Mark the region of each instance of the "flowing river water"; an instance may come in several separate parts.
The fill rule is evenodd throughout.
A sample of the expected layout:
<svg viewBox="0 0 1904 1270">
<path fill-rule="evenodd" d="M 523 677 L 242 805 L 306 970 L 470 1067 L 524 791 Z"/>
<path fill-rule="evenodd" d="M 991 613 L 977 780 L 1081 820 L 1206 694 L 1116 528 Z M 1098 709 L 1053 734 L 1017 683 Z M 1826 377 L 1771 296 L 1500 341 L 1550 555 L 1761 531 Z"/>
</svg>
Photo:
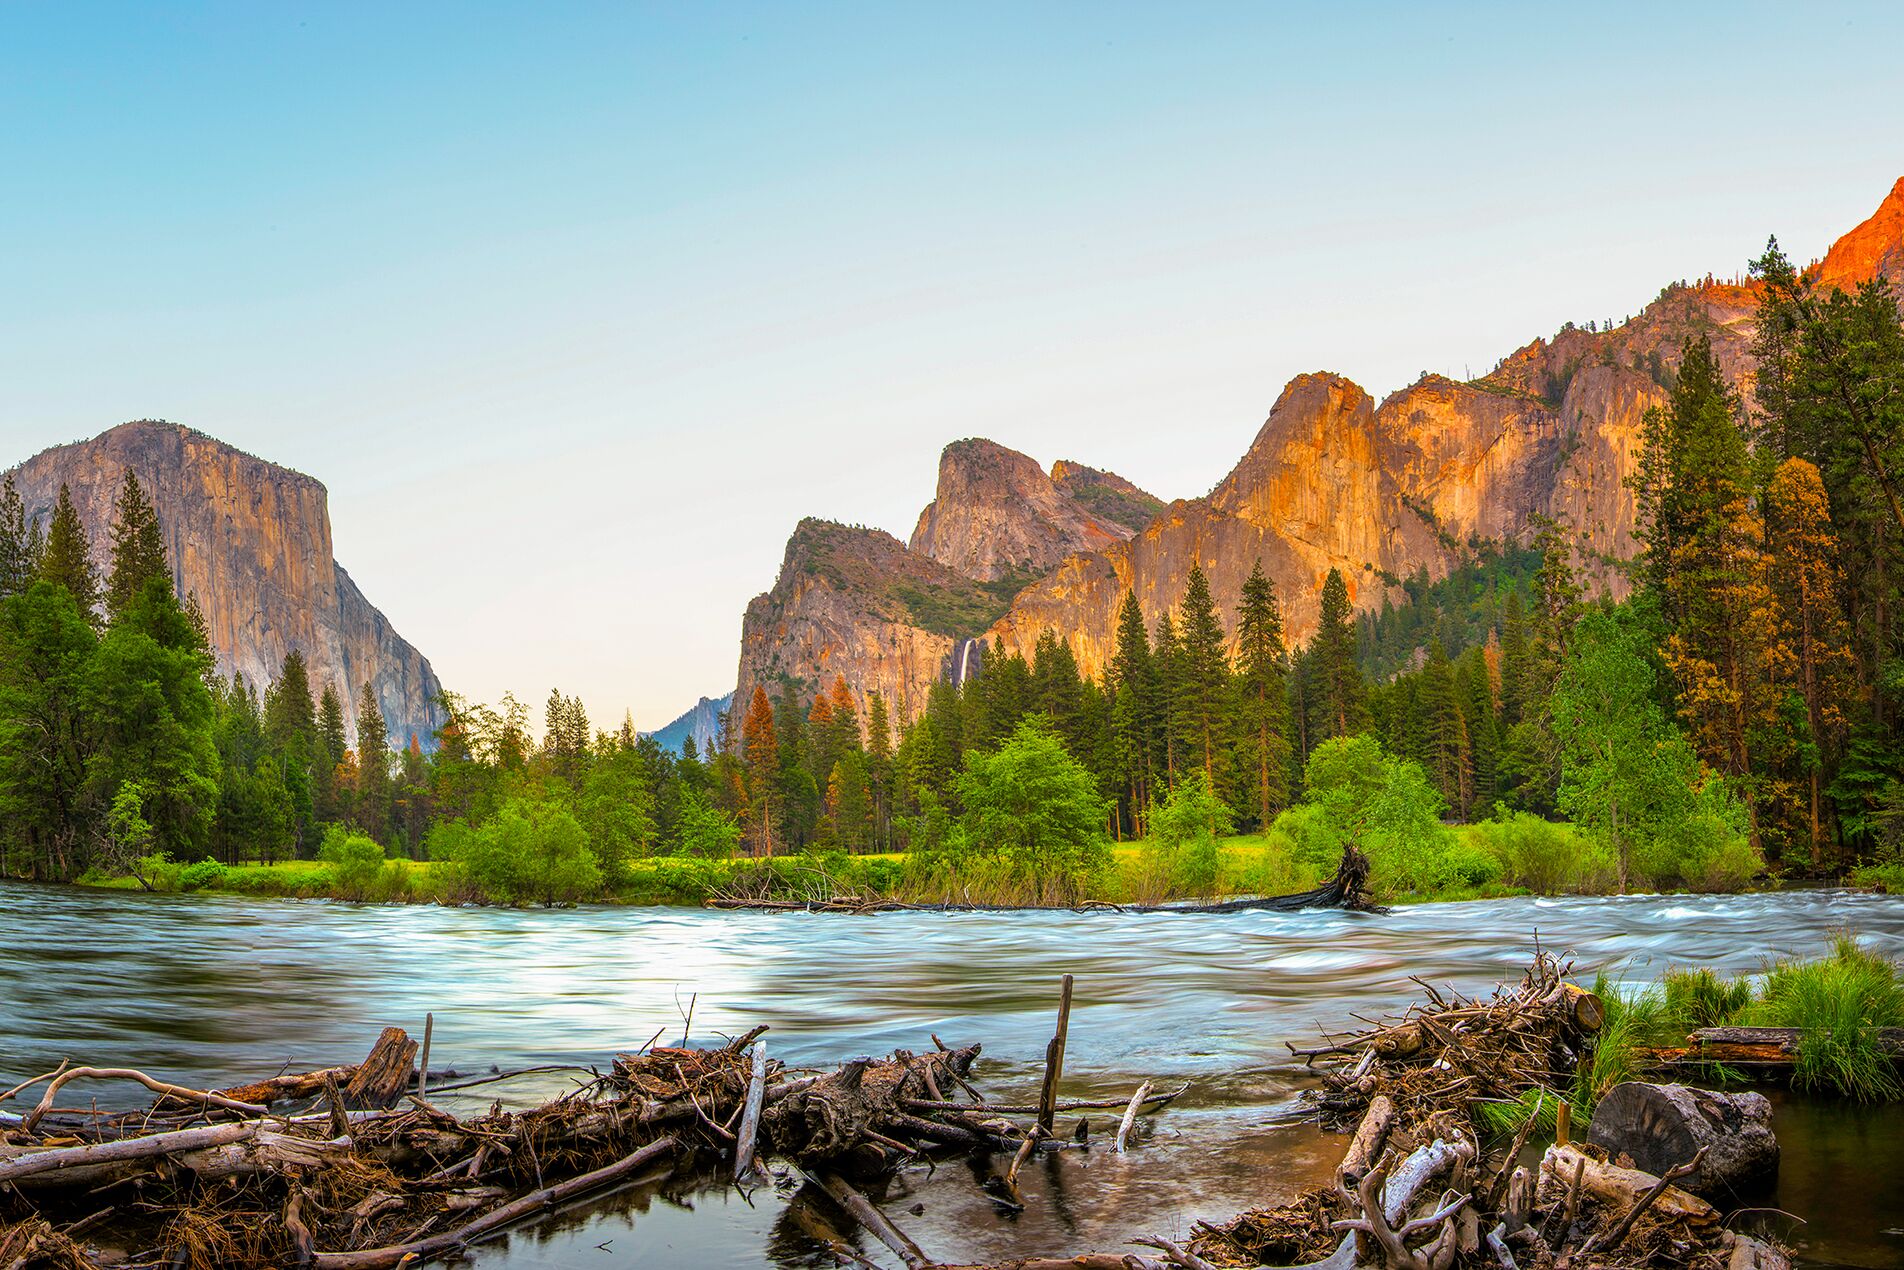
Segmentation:
<svg viewBox="0 0 1904 1270">
<path fill-rule="evenodd" d="M 1209 915 L 1032 913 L 839 916 L 598 907 L 553 911 L 371 906 L 97 892 L 0 884 L 0 1088 L 71 1059 L 132 1066 L 202 1088 L 241 1083 L 283 1069 L 355 1060 L 387 1023 L 419 1032 L 425 1010 L 436 1016 L 432 1068 L 600 1063 L 657 1035 L 678 1042 L 691 998 L 693 1037 L 704 1041 L 766 1022 L 771 1053 L 789 1064 L 829 1064 L 861 1054 L 983 1041 L 978 1082 L 993 1099 L 1033 1097 L 1063 972 L 1077 976 L 1063 1093 L 1121 1098 L 1144 1079 L 1191 1085 L 1128 1156 L 1067 1150 L 1027 1173 L 1025 1212 L 1002 1216 L 959 1162 L 908 1171 L 887 1207 L 931 1255 L 951 1261 L 1122 1248 L 1134 1236 L 1184 1237 L 1194 1222 L 1277 1201 L 1328 1178 L 1346 1142 L 1302 1123 L 1300 1094 L 1311 1082 L 1283 1046 L 1399 1008 L 1417 994 L 1410 974 L 1478 993 L 1521 972 L 1534 940 L 1572 955 L 1583 978 L 1606 966 L 1623 982 L 1649 982 L 1674 965 L 1746 974 L 1783 955 L 1814 955 L 1846 928 L 1892 955 L 1904 954 L 1904 899 L 1823 891 L 1737 896 L 1522 899 L 1410 907 L 1381 918 L 1330 912 Z M 785 1214 L 797 1182 L 784 1178 L 744 1195 L 710 1182 L 642 1182 L 477 1250 L 482 1268 L 833 1265 Z M 1904 1108 L 1869 1109 L 1771 1091 L 1784 1155 L 1775 1205 L 1810 1221 L 1777 1227 L 1811 1264 L 1904 1268 Z M 511 1104 L 537 1103 L 567 1086 L 556 1074 L 500 1086 Z"/>
</svg>

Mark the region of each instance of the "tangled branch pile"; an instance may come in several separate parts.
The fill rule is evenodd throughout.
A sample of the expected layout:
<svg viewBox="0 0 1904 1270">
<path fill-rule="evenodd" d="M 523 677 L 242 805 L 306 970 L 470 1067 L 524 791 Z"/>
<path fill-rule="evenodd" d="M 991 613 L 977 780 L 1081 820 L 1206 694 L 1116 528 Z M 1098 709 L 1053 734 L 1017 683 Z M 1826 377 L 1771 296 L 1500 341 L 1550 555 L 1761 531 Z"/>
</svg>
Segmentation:
<svg viewBox="0 0 1904 1270">
<path fill-rule="evenodd" d="M 1559 1140 L 1531 1171 L 1522 1160 L 1541 1102 L 1559 1103 L 1605 1019 L 1600 1000 L 1567 980 L 1568 967 L 1540 952 L 1519 984 L 1482 1001 L 1422 985 L 1428 996 L 1396 1020 L 1296 1055 L 1328 1067 L 1316 1100 L 1326 1120 L 1356 1127 L 1333 1186 L 1311 1190 L 1284 1207 L 1245 1213 L 1220 1226 L 1202 1225 L 1191 1245 L 1168 1263 L 1180 1266 L 1308 1266 L 1331 1270 L 1450 1270 L 1461 1267 L 1768 1267 L 1785 1264 L 1770 1246 L 1724 1231 L 1716 1208 L 1672 1184 L 1698 1168 L 1698 1156 L 1660 1177 L 1621 1167 L 1594 1146 L 1567 1144 L 1564 1116 Z M 1509 1141 L 1492 1141 L 1474 1111 L 1484 1100 L 1527 1103 L 1536 1103 Z"/>
</svg>

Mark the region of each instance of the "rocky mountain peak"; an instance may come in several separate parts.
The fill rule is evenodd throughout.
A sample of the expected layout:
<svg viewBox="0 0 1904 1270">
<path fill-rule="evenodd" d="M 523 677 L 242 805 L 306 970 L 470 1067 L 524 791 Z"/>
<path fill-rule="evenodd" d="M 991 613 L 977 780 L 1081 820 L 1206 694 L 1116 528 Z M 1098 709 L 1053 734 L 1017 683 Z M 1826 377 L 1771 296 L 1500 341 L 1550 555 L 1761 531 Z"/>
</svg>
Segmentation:
<svg viewBox="0 0 1904 1270">
<path fill-rule="evenodd" d="M 1874 214 L 1835 242 L 1818 267 L 1817 275 L 1820 282 L 1849 290 L 1873 278 L 1880 278 L 1896 286 L 1904 285 L 1904 177 L 1900 177 Z"/>
<path fill-rule="evenodd" d="M 1071 487 L 1092 492 L 1079 496 L 1067 491 L 1031 457 L 988 440 L 975 438 L 953 442 L 942 451 L 935 498 L 922 512 L 909 542 L 911 549 L 968 577 L 985 582 L 1028 580 L 1047 572 L 1068 555 L 1099 548 L 1131 535 L 1131 507 L 1106 508 L 1123 512 L 1122 520 L 1099 512 L 1090 504 L 1132 503 L 1107 482 L 1091 482 L 1077 464 L 1066 469 Z M 1115 477 L 1141 501 L 1149 496 Z"/>
</svg>

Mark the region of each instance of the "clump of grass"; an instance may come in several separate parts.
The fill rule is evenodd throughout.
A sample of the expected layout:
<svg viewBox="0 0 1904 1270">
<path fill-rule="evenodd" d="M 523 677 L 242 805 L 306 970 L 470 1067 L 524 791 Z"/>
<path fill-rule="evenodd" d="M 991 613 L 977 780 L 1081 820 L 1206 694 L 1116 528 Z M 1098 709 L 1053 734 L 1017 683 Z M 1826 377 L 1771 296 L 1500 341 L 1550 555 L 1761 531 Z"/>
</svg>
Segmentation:
<svg viewBox="0 0 1904 1270">
<path fill-rule="evenodd" d="M 1751 985 L 1744 979 L 1723 979 L 1707 967 L 1696 970 L 1669 970 L 1662 981 L 1666 1021 L 1674 1028 L 1687 1033 L 1704 1028 L 1722 1026 L 1736 1022 L 1752 1001 Z"/>
<path fill-rule="evenodd" d="M 1794 1084 L 1803 1089 L 1830 1089 L 1862 1102 L 1904 1098 L 1894 1061 L 1879 1047 L 1879 1028 L 1904 1027 L 1904 987 L 1895 962 L 1860 945 L 1849 933 L 1835 938 L 1831 955 L 1818 961 L 1785 961 L 1770 968 L 1759 1000 L 1748 1014 L 1759 1025 L 1796 1028 L 1800 1032 Z"/>
<path fill-rule="evenodd" d="M 1672 1025 L 1663 993 L 1650 988 L 1622 992 L 1603 969 L 1596 975 L 1593 990 L 1603 1003 L 1605 1019 L 1588 1053 L 1577 1066 L 1569 1101 L 1573 1118 L 1585 1125 L 1601 1097 L 1616 1085 L 1642 1076 L 1637 1050 L 1642 1046 L 1655 1043 Z"/>
<path fill-rule="evenodd" d="M 1563 1100 L 1552 1091 L 1538 1088 L 1524 1091 L 1517 1099 L 1478 1101 L 1474 1108 L 1476 1119 L 1483 1129 L 1493 1135 L 1506 1136 L 1516 1133 L 1530 1117 L 1534 1119 L 1533 1134 L 1551 1137 L 1557 1130 L 1558 1107 Z"/>
</svg>

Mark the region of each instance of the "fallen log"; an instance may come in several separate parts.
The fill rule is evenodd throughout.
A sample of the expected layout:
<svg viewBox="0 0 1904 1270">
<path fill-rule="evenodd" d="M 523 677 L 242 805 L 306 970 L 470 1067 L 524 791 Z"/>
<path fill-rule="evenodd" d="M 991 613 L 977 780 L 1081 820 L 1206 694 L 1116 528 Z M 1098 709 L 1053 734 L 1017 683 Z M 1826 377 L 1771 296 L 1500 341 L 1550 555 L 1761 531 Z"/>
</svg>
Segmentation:
<svg viewBox="0 0 1904 1270">
<path fill-rule="evenodd" d="M 644 1146 L 614 1164 L 549 1187 L 545 1187 L 495 1209 L 453 1231 L 409 1243 L 353 1252 L 316 1252 L 310 1261 L 315 1270 L 383 1270 L 466 1246 L 521 1219 L 542 1212 L 564 1202 L 627 1179 L 652 1162 L 672 1153 L 678 1144 L 674 1137 L 664 1137 Z"/>
<path fill-rule="evenodd" d="M 992 912 L 1047 911 L 1057 908 L 1075 912 L 1218 914 L 1252 911 L 1296 912 L 1309 909 L 1332 908 L 1377 914 L 1389 911 L 1374 902 L 1367 888 L 1370 867 L 1366 855 L 1348 843 L 1332 879 L 1317 888 L 1285 895 L 1241 898 L 1224 901 L 1121 905 L 1105 901 L 1086 900 L 1070 905 L 989 904 L 962 902 L 915 903 L 891 899 L 838 894 L 792 898 L 767 894 L 716 893 L 705 900 L 703 906 L 716 909 L 868 915 L 897 912 L 981 913 Z"/>
</svg>

